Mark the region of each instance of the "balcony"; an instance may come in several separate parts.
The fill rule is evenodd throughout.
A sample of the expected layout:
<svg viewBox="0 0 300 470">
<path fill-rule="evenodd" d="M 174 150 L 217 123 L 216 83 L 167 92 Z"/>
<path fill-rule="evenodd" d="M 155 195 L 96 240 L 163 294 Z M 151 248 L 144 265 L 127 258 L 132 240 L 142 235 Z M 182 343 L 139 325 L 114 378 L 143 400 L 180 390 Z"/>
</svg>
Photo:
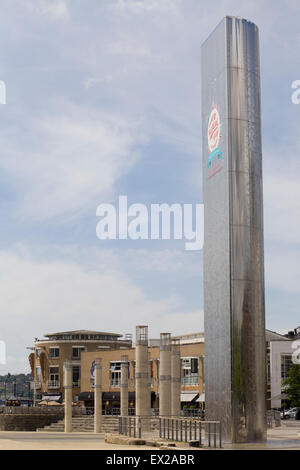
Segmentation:
<svg viewBox="0 0 300 470">
<path fill-rule="evenodd" d="M 47 382 L 47 388 L 50 389 L 55 389 L 60 388 L 60 381 L 58 380 L 52 380 Z"/>
<path fill-rule="evenodd" d="M 199 384 L 199 380 L 198 375 L 196 376 L 190 376 L 182 377 L 181 380 L 181 384 L 184 385 L 197 385 Z"/>
<path fill-rule="evenodd" d="M 113 388 L 120 388 L 121 382 L 121 380 L 119 379 L 111 379 L 110 382 L 110 387 Z"/>
<path fill-rule="evenodd" d="M 41 387 L 41 382 L 39 381 L 35 381 L 34 385 L 35 389 L 40 389 Z"/>
<path fill-rule="evenodd" d="M 72 383 L 72 387 L 75 388 L 79 388 L 80 386 L 80 381 L 79 380 L 77 381 L 73 381 Z"/>
</svg>

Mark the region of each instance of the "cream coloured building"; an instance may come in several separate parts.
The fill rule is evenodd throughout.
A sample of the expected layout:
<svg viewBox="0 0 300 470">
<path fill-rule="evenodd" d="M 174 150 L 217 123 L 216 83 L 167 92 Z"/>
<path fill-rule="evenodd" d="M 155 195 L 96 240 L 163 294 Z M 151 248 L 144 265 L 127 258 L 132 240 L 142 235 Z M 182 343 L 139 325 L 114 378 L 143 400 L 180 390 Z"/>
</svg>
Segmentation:
<svg viewBox="0 0 300 470">
<path fill-rule="evenodd" d="M 28 355 L 33 377 L 35 400 L 50 398 L 55 401 L 62 401 L 64 392 L 63 385 L 63 366 L 64 362 L 68 361 L 72 363 L 72 367 L 73 399 L 80 393 L 81 375 L 81 358 L 83 353 L 88 352 L 95 352 L 105 350 L 117 350 L 121 348 L 130 348 L 132 344 L 130 335 L 123 340 L 121 334 L 84 330 L 70 331 L 46 334 L 44 339 L 36 339 L 33 347 L 29 348 L 33 351 Z"/>
<path fill-rule="evenodd" d="M 93 364 L 96 359 L 101 359 L 102 369 L 103 412 L 110 412 L 114 409 L 117 414 L 120 404 L 121 365 L 122 356 L 128 356 L 129 370 L 129 408 L 135 409 L 135 347 L 126 349 L 112 350 L 92 352 L 84 352 L 81 357 L 81 392 L 78 398 L 85 403 L 86 407 L 93 407 Z M 182 407 L 187 407 L 196 409 L 204 407 L 204 385 L 203 381 L 204 359 L 204 335 L 201 333 L 173 337 L 180 345 L 181 367 L 181 397 Z M 158 408 L 159 390 L 159 359 L 160 355 L 159 340 L 153 340 L 149 339 L 149 364 L 151 388 L 151 404 L 152 408 Z"/>
</svg>

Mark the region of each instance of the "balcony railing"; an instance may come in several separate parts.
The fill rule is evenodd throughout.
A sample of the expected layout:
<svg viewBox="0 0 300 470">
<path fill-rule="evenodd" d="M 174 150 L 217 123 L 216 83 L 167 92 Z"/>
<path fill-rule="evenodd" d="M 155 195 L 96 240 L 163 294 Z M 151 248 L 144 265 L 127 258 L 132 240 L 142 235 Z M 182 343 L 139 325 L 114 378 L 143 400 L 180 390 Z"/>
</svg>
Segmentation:
<svg viewBox="0 0 300 470">
<path fill-rule="evenodd" d="M 51 380 L 53 381 L 48 381 L 47 384 L 48 389 L 53 389 L 60 388 L 60 381 L 58 380 Z"/>
<path fill-rule="evenodd" d="M 111 379 L 110 382 L 110 387 L 113 388 L 119 388 L 121 384 L 121 379 Z"/>
<path fill-rule="evenodd" d="M 41 382 L 39 381 L 35 381 L 34 385 L 35 387 L 35 389 L 40 389 L 41 387 Z"/>
<path fill-rule="evenodd" d="M 72 384 L 73 389 L 74 388 L 78 388 L 80 385 L 79 386 L 79 381 L 73 381 Z"/>
<path fill-rule="evenodd" d="M 182 377 L 181 380 L 182 385 L 198 385 L 199 381 L 198 375 L 196 376 L 190 376 Z"/>
</svg>

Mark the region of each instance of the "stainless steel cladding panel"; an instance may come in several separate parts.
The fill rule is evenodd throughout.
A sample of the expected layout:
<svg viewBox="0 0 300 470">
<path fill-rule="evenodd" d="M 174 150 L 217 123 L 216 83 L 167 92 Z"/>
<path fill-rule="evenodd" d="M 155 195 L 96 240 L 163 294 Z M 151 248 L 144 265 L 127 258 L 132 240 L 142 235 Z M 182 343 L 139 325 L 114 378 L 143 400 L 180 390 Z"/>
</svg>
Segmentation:
<svg viewBox="0 0 300 470">
<path fill-rule="evenodd" d="M 226 17 L 202 46 L 202 111 L 203 133 L 203 182 L 205 217 L 204 262 L 205 359 L 206 418 L 210 420 L 222 420 L 224 437 L 228 442 L 249 442 L 266 440 L 265 410 L 266 388 L 266 359 L 265 336 L 263 235 L 261 133 L 259 49 L 258 28 L 252 23 L 241 18 Z"/>
</svg>

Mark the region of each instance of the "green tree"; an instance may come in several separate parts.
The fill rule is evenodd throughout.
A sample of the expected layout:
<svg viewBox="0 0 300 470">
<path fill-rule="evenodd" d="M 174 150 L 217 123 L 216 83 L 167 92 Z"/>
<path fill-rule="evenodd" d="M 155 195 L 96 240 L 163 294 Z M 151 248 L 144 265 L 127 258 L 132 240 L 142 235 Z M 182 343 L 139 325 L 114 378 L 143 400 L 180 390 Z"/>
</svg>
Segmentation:
<svg viewBox="0 0 300 470">
<path fill-rule="evenodd" d="M 292 364 L 292 366 L 291 366 L 288 374 L 288 378 L 283 381 L 283 385 L 287 388 L 285 388 L 285 394 L 286 392 L 288 398 L 291 402 L 291 406 L 294 407 L 300 407 L 300 365 L 298 364 Z"/>
</svg>

